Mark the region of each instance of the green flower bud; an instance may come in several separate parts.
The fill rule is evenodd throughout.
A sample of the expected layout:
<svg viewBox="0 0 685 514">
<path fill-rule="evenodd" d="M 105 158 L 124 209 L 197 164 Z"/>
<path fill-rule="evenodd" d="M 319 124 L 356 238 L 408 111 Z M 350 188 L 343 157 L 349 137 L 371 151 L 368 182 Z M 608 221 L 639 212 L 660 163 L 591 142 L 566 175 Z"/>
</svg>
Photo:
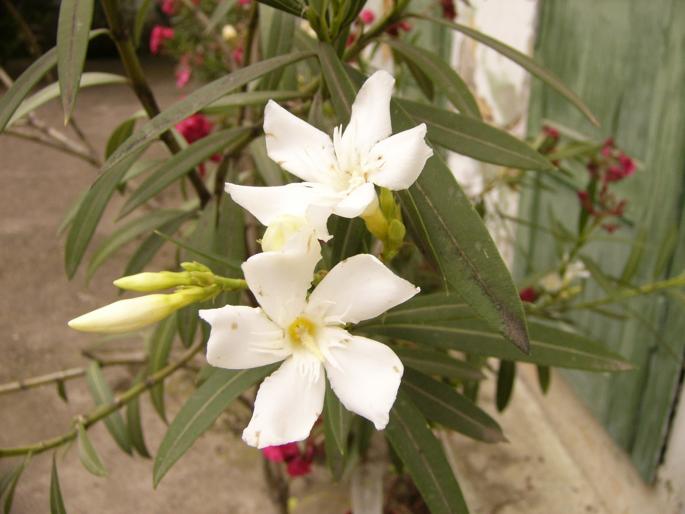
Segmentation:
<svg viewBox="0 0 685 514">
<path fill-rule="evenodd" d="M 399 246 L 404 240 L 406 233 L 406 228 L 402 222 L 394 218 L 389 224 L 388 231 L 388 241 L 394 246 Z"/>
</svg>

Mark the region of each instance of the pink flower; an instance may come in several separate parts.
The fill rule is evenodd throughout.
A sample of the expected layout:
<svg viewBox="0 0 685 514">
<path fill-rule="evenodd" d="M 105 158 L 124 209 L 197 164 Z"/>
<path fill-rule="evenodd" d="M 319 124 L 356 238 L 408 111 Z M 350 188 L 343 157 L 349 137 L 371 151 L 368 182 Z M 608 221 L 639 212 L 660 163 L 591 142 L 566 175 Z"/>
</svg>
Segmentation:
<svg viewBox="0 0 685 514">
<path fill-rule="evenodd" d="M 244 49 L 241 47 L 237 47 L 233 50 L 232 55 L 233 59 L 236 63 L 238 65 L 242 65 L 244 56 Z"/>
<path fill-rule="evenodd" d="M 153 55 L 157 55 L 163 46 L 165 41 L 172 39 L 174 36 L 174 32 L 173 28 L 157 25 L 151 31 L 149 44 L 150 50 Z"/>
<path fill-rule="evenodd" d="M 294 477 L 308 475 L 311 471 L 311 460 L 298 456 L 287 463 L 287 472 L 290 477 Z"/>
<path fill-rule="evenodd" d="M 162 0 L 162 4 L 161 8 L 162 12 L 168 16 L 171 16 L 175 14 L 176 10 L 176 0 Z"/>
<path fill-rule="evenodd" d="M 246 6 L 250 4 L 252 0 L 238 0 L 239 5 L 244 6 Z"/>
<path fill-rule="evenodd" d="M 372 24 L 375 20 L 375 14 L 373 10 L 369 9 L 363 9 L 360 14 L 359 17 L 363 25 L 368 25 Z"/>
<path fill-rule="evenodd" d="M 313 443 L 308 440 L 304 452 L 298 444 L 294 442 L 276 446 L 270 446 L 262 449 L 262 453 L 267 460 L 274 462 L 284 462 L 286 465 L 286 470 L 289 476 L 294 477 L 306 475 L 311 472 L 311 467 L 316 451 Z"/>
<path fill-rule="evenodd" d="M 537 299 L 539 295 L 535 288 L 531 287 L 527 287 L 519 290 L 519 296 L 521 301 L 529 303 L 534 303 Z"/>
<path fill-rule="evenodd" d="M 190 80 L 192 73 L 191 69 L 186 67 L 181 67 L 176 70 L 176 87 L 180 89 L 186 86 Z"/>
<path fill-rule="evenodd" d="M 282 462 L 290 460 L 300 456 L 300 450 L 298 445 L 295 442 L 277 446 L 271 446 L 263 448 L 262 451 L 265 458 L 273 462 Z"/>
<path fill-rule="evenodd" d="M 404 20 L 393 24 L 388 27 L 386 31 L 390 36 L 396 37 L 399 35 L 399 31 L 409 32 L 412 29 L 411 24 Z"/>
<path fill-rule="evenodd" d="M 636 166 L 632 158 L 631 158 L 622 152 L 619 153 L 618 159 L 624 173 L 624 177 L 627 177 L 633 174 L 636 170 Z"/>
<path fill-rule="evenodd" d="M 175 127 L 188 143 L 192 143 L 207 136 L 213 130 L 213 125 L 206 116 L 200 113 L 198 113 L 189 117 L 178 123 Z"/>
</svg>

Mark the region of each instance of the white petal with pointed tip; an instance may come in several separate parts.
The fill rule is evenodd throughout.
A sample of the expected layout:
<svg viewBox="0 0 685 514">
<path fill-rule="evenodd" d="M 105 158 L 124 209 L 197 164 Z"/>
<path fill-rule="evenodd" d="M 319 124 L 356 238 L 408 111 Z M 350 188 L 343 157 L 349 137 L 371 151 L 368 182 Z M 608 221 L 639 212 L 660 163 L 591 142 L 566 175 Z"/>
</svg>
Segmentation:
<svg viewBox="0 0 685 514">
<path fill-rule="evenodd" d="M 328 183 L 332 178 L 336 170 L 336 161 L 332 142 L 329 136 L 270 100 L 265 108 L 264 121 L 264 129 L 268 156 L 288 171 L 305 181 Z"/>
<path fill-rule="evenodd" d="M 379 142 L 370 151 L 367 162 L 367 168 L 377 168 L 369 174 L 369 180 L 378 185 L 393 190 L 401 190 L 409 188 L 417 179 L 424 167 L 426 162 L 433 154 L 432 150 L 425 142 L 426 124 L 420 124 L 414 128 L 401 132 Z"/>
<path fill-rule="evenodd" d="M 283 330 L 266 317 L 262 309 L 243 306 L 236 306 L 229 305 L 216 309 L 200 310 L 198 315 L 212 326 L 207 346 L 207 362 L 212 366 L 230 369 L 247 369 L 262 366 L 280 361 L 287 357 L 289 353 L 286 349 Z"/>
<path fill-rule="evenodd" d="M 315 362 L 309 363 L 319 367 L 314 378 L 309 372 L 304 374 L 301 363 L 295 358 L 289 358 L 271 375 L 264 380 L 259 389 L 255 402 L 253 415 L 242 436 L 244 441 L 251 446 L 262 448 L 306 439 L 323 408 L 325 388 L 325 375 L 319 361 L 311 357 Z"/>
<path fill-rule="evenodd" d="M 390 113 L 390 102 L 395 80 L 388 72 L 381 70 L 371 75 L 361 87 L 353 103 L 350 121 L 342 137 L 342 147 L 346 150 L 353 148 L 362 156 L 366 155 L 375 143 L 389 136 L 392 132 Z"/>
<path fill-rule="evenodd" d="M 301 216 L 309 218 L 312 225 L 319 226 L 325 223 L 325 219 L 313 219 L 318 213 L 323 217 L 327 216 L 326 208 L 331 208 L 340 201 L 341 195 L 328 186 L 315 183 L 303 182 L 301 183 L 293 183 L 282 186 L 267 187 L 245 186 L 227 183 L 226 190 L 231 196 L 233 200 L 257 218 L 260 223 L 267 226 L 283 215 Z M 318 206 L 322 209 L 309 209 L 310 206 Z"/>
<path fill-rule="evenodd" d="M 331 359 L 326 361 L 325 366 L 328 379 L 334 392 L 347 409 L 373 422 L 377 430 L 383 430 L 388 422 L 390 410 L 396 398 L 404 368 L 399 358 L 388 346 L 370 339 L 352 335 L 340 328 L 326 328 L 321 337 L 328 342 Z"/>
<path fill-rule="evenodd" d="M 340 323 L 355 323 L 378 316 L 393 307 L 409 299 L 419 292 L 419 289 L 404 279 L 396 275 L 371 254 L 359 254 L 344 260 L 335 266 L 318 285 L 310 296 L 306 311 L 323 315 L 328 319 Z"/>
<path fill-rule="evenodd" d="M 336 215 L 347 218 L 353 218 L 362 215 L 367 208 L 374 202 L 376 195 L 374 186 L 371 182 L 366 182 L 353 190 L 347 195 L 335 206 L 333 211 Z"/>
<path fill-rule="evenodd" d="M 264 252 L 254 255 L 242 264 L 242 269 L 249 288 L 255 296 L 258 302 L 270 319 L 283 328 L 287 328 L 294 318 L 301 314 L 306 304 L 306 296 L 312 280 L 315 267 L 321 256 L 320 246 L 316 238 L 310 237 L 304 246 L 296 251 Z"/>
</svg>

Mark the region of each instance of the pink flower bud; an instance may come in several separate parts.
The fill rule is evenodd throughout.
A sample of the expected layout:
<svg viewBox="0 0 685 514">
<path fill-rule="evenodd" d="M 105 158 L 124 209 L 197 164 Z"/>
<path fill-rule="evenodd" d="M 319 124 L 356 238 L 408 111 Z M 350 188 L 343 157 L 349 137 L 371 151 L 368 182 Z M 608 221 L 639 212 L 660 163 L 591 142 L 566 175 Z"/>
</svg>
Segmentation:
<svg viewBox="0 0 685 514">
<path fill-rule="evenodd" d="M 368 25 L 372 24 L 375 20 L 375 13 L 370 9 L 363 9 L 360 14 L 359 17 L 363 25 Z"/>
<path fill-rule="evenodd" d="M 527 287 L 519 290 L 519 296 L 522 302 L 533 303 L 538 299 L 539 295 L 535 288 L 531 287 Z"/>
</svg>

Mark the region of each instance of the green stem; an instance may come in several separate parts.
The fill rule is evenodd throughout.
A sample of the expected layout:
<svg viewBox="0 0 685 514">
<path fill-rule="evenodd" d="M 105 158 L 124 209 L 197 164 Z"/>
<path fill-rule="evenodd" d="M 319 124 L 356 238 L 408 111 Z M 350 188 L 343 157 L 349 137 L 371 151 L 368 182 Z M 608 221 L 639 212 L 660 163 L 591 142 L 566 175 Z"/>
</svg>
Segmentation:
<svg viewBox="0 0 685 514">
<path fill-rule="evenodd" d="M 160 114 L 160 109 L 151 89 L 148 84 L 134 45 L 121 15 L 122 11 L 119 7 L 118 0 L 101 0 L 102 5 L 109 27 L 127 76 L 130 80 L 133 90 L 150 119 Z M 210 201 L 211 195 L 196 170 L 191 170 L 188 175 L 203 207 Z M 174 155 L 182 149 L 170 131 L 166 131 L 159 136 L 163 142 Z"/>
<path fill-rule="evenodd" d="M 117 397 L 114 402 L 101 405 L 85 415 L 74 417 L 74 423 L 80 423 L 86 429 L 105 418 L 125 405 L 131 400 L 165 379 L 187 363 L 203 348 L 204 344 L 200 341 L 182 355 L 180 359 L 151 375 L 142 382 L 138 383 Z M 38 454 L 63 445 L 75 439 L 77 432 L 77 428 L 73 428 L 62 435 L 25 446 L 5 448 L 0 448 L 0 458 L 30 454 Z"/>
</svg>

